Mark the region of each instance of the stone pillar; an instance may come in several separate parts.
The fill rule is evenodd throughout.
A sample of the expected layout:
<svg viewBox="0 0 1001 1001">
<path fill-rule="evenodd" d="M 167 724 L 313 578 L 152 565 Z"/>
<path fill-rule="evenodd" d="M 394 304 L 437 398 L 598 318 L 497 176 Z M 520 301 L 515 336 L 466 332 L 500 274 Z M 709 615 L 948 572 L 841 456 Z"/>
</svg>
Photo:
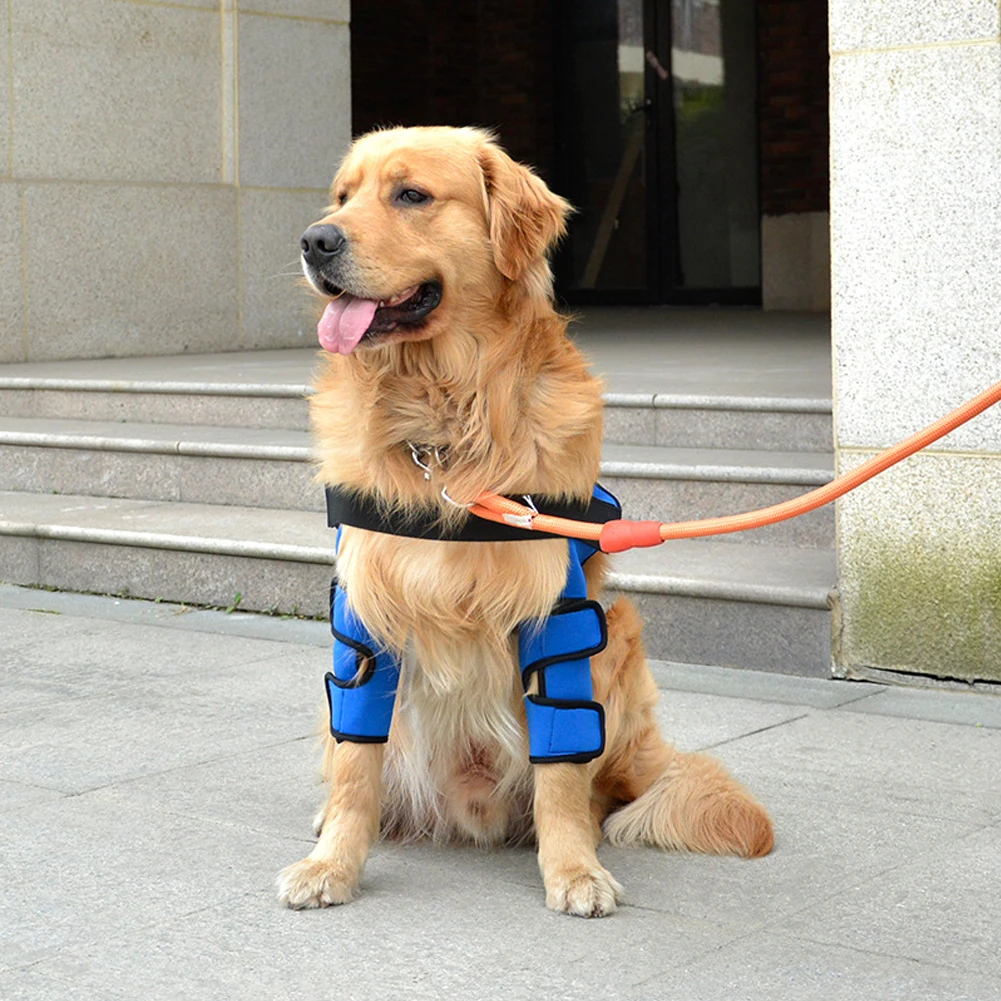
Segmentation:
<svg viewBox="0 0 1001 1001">
<path fill-rule="evenodd" d="M 837 464 L 842 472 L 929 423 L 1001 377 L 1001 8 L 996 0 L 955 0 L 947 5 L 906 0 L 831 0 L 831 189 L 833 334 Z M 840 629 L 835 637 L 835 670 L 843 674 L 873 668 L 914 672 L 948 678 L 1001 680 L 1001 408 L 995 408 L 921 455 L 886 473 L 838 504 Z"/>
<path fill-rule="evenodd" d="M 171 4 L 124 0 L 8 0 L 0 15 L 0 361 L 142 355 L 312 344 L 312 322 L 296 283 L 298 235 L 324 206 L 334 166 L 350 140 L 349 0 L 172 0 Z"/>
</svg>

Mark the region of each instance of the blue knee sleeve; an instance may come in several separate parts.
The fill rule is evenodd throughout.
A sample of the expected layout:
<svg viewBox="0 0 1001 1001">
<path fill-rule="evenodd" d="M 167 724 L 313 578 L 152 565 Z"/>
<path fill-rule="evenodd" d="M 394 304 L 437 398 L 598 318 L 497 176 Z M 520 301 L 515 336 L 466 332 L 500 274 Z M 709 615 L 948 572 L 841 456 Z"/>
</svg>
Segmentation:
<svg viewBox="0 0 1001 1001">
<path fill-rule="evenodd" d="M 395 656 L 381 649 L 365 626 L 349 607 L 346 592 L 334 583 L 331 589 L 331 626 L 334 637 L 333 670 L 325 675 L 325 682 L 330 714 L 330 733 L 338 740 L 360 743 L 380 743 L 388 740 L 400 670 L 399 661 Z"/>
<path fill-rule="evenodd" d="M 599 602 L 588 600 L 583 564 L 597 549 L 586 542 L 571 539 L 569 546 L 570 562 L 566 586 L 549 617 L 541 622 L 525 622 L 519 630 L 519 660 L 526 689 L 533 675 L 537 675 L 538 693 L 526 696 L 530 759 L 533 763 L 589 761 L 603 754 L 605 735 L 603 706 L 593 700 L 590 657 L 604 649 L 607 643 L 607 629 L 603 610 Z"/>
</svg>

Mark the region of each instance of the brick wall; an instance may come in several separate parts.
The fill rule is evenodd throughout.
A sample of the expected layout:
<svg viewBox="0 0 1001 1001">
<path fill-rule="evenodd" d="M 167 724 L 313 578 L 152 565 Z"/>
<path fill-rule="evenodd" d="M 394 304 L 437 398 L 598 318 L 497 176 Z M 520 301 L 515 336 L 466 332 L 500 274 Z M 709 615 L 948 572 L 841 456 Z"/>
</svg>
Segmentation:
<svg viewBox="0 0 1001 1001">
<path fill-rule="evenodd" d="M 829 201 L 828 43 L 827 0 L 758 0 L 761 212 L 766 215 L 827 211 Z"/>
</svg>

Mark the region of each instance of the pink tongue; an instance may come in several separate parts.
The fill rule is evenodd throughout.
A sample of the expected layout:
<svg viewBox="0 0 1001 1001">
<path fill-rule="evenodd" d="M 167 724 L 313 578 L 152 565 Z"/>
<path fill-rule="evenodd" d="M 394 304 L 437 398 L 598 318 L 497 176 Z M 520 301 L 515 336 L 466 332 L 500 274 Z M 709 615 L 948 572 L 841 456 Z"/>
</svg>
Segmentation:
<svg viewBox="0 0 1001 1001">
<path fill-rule="evenodd" d="M 328 303 L 316 329 L 320 345 L 325 351 L 347 355 L 353 351 L 371 324 L 378 305 L 376 301 L 357 298 L 345 294 Z"/>
</svg>

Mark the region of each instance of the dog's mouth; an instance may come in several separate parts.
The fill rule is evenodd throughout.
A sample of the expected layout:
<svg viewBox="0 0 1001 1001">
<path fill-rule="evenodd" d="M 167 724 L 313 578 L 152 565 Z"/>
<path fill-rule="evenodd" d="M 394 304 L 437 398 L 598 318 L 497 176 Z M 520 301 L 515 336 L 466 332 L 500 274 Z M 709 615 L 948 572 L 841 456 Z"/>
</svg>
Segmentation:
<svg viewBox="0 0 1001 1001">
<path fill-rule="evenodd" d="M 327 305 L 317 327 L 317 333 L 321 347 L 328 352 L 349 355 L 360 343 L 373 341 L 399 330 L 408 331 L 418 329 L 426 323 L 427 317 L 442 301 L 442 284 L 435 279 L 408 288 L 395 296 L 378 300 L 361 298 L 335 286 L 324 279 L 322 283 L 323 291 L 334 297 Z"/>
</svg>

